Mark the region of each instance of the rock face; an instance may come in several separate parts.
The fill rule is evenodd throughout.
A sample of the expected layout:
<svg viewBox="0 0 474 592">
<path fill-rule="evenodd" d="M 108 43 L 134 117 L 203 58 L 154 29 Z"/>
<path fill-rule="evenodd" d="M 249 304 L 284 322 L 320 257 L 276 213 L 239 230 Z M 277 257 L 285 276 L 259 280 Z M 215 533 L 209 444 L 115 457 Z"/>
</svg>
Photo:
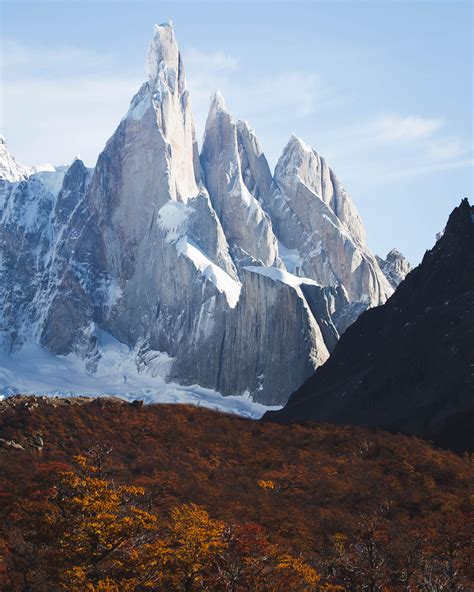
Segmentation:
<svg viewBox="0 0 474 592">
<path fill-rule="evenodd" d="M 393 289 L 397 288 L 399 284 L 403 281 L 412 268 L 410 264 L 398 250 L 392 249 L 387 255 L 385 260 L 377 256 L 376 258 L 382 271 L 389 282 Z"/>
<path fill-rule="evenodd" d="M 372 426 L 419 435 L 461 450 L 474 450 L 474 440 L 471 423 L 474 416 L 474 380 L 472 370 L 474 355 L 474 209 L 465 198 L 451 214 L 444 233 L 432 250 L 426 253 L 421 264 L 408 275 L 385 305 L 366 312 L 349 328 L 338 343 L 330 359 L 292 396 L 283 410 L 265 414 L 268 419 L 284 422 L 312 420 Z"/>
<path fill-rule="evenodd" d="M 0 180 L 0 326 L 0 345 L 3 350 L 14 351 L 21 347 L 26 341 L 40 338 L 45 319 L 54 305 L 57 285 L 63 281 L 68 269 L 74 242 L 74 236 L 78 229 L 80 212 L 91 174 L 80 161 L 76 161 L 67 172 L 64 168 L 60 171 L 35 173 L 26 180 L 15 183 Z M 57 335 L 67 333 L 69 329 L 67 324 L 58 328 Z M 74 311 L 71 302 L 63 302 L 62 306 Z M 64 188 L 57 193 L 56 188 L 62 184 Z"/>
<path fill-rule="evenodd" d="M 78 159 L 68 167 L 37 171 L 20 165 L 0 145 L 0 303 L 0 334 L 2 351 L 14 352 L 32 340 L 58 355 L 74 355 L 84 360 L 85 371 L 93 374 L 101 357 L 101 344 L 107 333 L 130 348 L 130 356 L 141 370 L 187 385 L 199 384 L 227 395 L 247 394 L 261 403 L 281 404 L 329 356 L 341 333 L 363 309 L 381 303 L 392 290 L 366 246 L 362 224 L 354 206 L 322 158 L 294 138 L 286 148 L 273 177 L 255 134 L 246 123 L 232 119 L 219 95 L 212 99 L 202 152 L 199 156 L 182 60 L 171 24 L 156 26 L 147 57 L 147 79 L 132 100 L 129 109 L 91 171 Z"/>
</svg>

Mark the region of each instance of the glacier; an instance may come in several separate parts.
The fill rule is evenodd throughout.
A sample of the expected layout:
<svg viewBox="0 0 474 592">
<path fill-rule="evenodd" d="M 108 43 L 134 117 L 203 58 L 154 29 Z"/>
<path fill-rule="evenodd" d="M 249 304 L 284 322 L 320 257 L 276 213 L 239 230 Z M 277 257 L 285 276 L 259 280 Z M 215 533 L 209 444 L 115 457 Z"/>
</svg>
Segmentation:
<svg viewBox="0 0 474 592">
<path fill-rule="evenodd" d="M 80 359 L 73 355 L 63 357 L 52 354 L 37 344 L 32 342 L 13 355 L 0 354 L 0 398 L 21 393 L 32 393 L 39 395 L 67 397 L 72 396 L 115 396 L 128 401 L 141 400 L 147 403 L 187 404 L 206 407 L 222 412 L 258 419 L 269 409 L 278 410 L 280 406 L 269 407 L 253 401 L 249 395 L 224 397 L 215 391 L 195 385 L 185 386 L 167 382 L 162 377 L 170 361 L 165 354 L 156 353 L 153 361 L 154 371 L 149 373 L 140 373 L 134 358 L 134 352 L 109 335 L 101 334 L 102 357 L 94 375 L 85 373 Z"/>
</svg>

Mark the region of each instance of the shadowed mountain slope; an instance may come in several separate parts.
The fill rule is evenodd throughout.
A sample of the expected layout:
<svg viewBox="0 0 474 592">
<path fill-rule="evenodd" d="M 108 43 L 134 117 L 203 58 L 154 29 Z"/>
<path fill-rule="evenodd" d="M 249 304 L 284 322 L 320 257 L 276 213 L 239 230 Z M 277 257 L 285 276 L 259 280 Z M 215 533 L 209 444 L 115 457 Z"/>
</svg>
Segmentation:
<svg viewBox="0 0 474 592">
<path fill-rule="evenodd" d="M 426 253 L 421 264 L 408 275 L 385 305 L 365 312 L 344 334 L 329 360 L 293 394 L 285 408 L 280 411 L 267 413 L 264 418 L 279 422 L 319 421 L 377 427 L 419 435 L 433 440 L 442 445 L 461 450 L 474 450 L 473 424 L 465 419 L 473 416 L 474 402 L 474 235 L 473 208 L 464 198 L 460 205 L 452 212 L 443 235 L 433 248 Z"/>
</svg>

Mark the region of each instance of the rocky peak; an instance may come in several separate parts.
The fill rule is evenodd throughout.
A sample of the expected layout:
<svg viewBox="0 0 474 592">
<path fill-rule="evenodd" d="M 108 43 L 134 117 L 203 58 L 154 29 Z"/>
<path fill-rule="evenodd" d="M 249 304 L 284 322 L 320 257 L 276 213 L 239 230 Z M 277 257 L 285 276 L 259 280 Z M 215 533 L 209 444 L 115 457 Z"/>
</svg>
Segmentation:
<svg viewBox="0 0 474 592">
<path fill-rule="evenodd" d="M 300 275 L 308 277 L 324 286 L 341 285 L 346 289 L 349 302 L 362 304 L 353 308 L 350 317 L 351 321 L 365 308 L 383 303 L 393 291 L 365 242 L 365 232 L 359 215 L 352 201 L 325 160 L 294 134 L 286 146 L 277 164 L 271 193 L 263 197 L 266 210 L 269 214 L 277 237 L 280 242 L 280 251 L 284 260 L 297 266 Z"/>
<path fill-rule="evenodd" d="M 271 177 L 266 159 L 253 133 L 245 123 L 236 121 L 226 109 L 224 99 L 220 93 L 215 93 L 212 97 L 205 130 L 204 140 L 201 156 L 201 163 L 212 204 L 219 217 L 231 248 L 233 258 L 238 266 L 262 263 L 270 266 L 278 264 L 278 249 L 271 222 L 261 205 L 262 193 L 267 192 L 271 184 Z"/>
<path fill-rule="evenodd" d="M 300 138 L 293 134 L 284 149 L 276 167 L 274 177 L 277 184 L 295 190 L 300 182 L 306 187 L 318 198 L 325 203 L 350 232 L 352 237 L 360 243 L 365 245 L 365 230 L 360 217 L 352 201 L 332 170 L 328 165 L 326 160 Z"/>
<path fill-rule="evenodd" d="M 410 264 L 398 250 L 392 249 L 387 255 L 385 259 L 376 256 L 377 261 L 382 271 L 392 287 L 395 289 L 412 269 Z"/>
<path fill-rule="evenodd" d="M 219 90 L 214 92 L 211 96 L 209 113 L 209 117 L 210 117 L 221 111 L 227 111 L 224 98 L 221 92 Z"/>
<path fill-rule="evenodd" d="M 154 34 L 149 46 L 146 61 L 146 71 L 148 76 L 148 80 L 151 86 L 158 89 L 162 87 L 169 88 L 174 91 L 177 81 L 181 80 L 184 86 L 184 76 L 179 49 L 175 37 L 172 22 L 154 26 Z"/>
<path fill-rule="evenodd" d="M 125 259 L 130 259 L 127 274 L 131 272 L 138 245 L 148 233 L 151 221 L 157 218 L 159 209 L 169 201 L 185 202 L 200 195 L 200 167 L 193 119 L 180 54 L 171 24 L 156 25 L 147 56 L 147 79 L 131 102 L 129 110 L 99 157 L 91 185 L 91 199 L 98 216 L 111 232 L 111 241 L 115 242 L 117 236 L 121 237 L 122 246 L 117 253 L 111 253 L 110 263 L 119 275 L 124 270 L 122 258 L 116 255 L 121 252 Z"/>
</svg>

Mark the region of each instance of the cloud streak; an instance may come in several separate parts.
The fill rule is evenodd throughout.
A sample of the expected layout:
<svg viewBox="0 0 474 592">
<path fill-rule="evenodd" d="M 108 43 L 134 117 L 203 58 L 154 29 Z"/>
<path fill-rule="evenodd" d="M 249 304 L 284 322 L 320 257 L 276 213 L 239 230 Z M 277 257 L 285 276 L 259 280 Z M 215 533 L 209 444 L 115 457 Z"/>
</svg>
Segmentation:
<svg viewBox="0 0 474 592">
<path fill-rule="evenodd" d="M 445 121 L 441 118 L 431 118 L 416 114 L 403 114 L 392 113 L 378 115 L 360 122 L 340 127 L 335 126 L 319 134 L 320 142 L 324 147 L 324 154 L 347 179 L 364 179 L 368 187 L 404 178 L 471 166 L 473 159 L 471 143 L 466 139 L 447 134 Z"/>
<path fill-rule="evenodd" d="M 434 133 L 442 128 L 444 124 L 443 120 L 438 118 L 427 118 L 417 115 L 413 115 L 403 116 L 399 114 L 391 114 L 377 117 L 373 120 L 365 123 L 364 128 L 369 140 L 377 142 L 411 141 L 430 136 Z"/>
<path fill-rule="evenodd" d="M 132 97 L 139 87 L 141 80 L 135 77 L 111 73 L 111 70 L 120 72 L 120 68 L 113 68 L 114 62 L 111 56 L 70 46 L 50 47 L 32 47 L 7 40 L 2 43 L 2 85 L 0 119 L 2 133 L 6 136 L 10 150 L 18 159 L 26 164 L 48 161 L 56 164 L 69 162 L 79 151 L 87 164 L 93 166 L 99 153 L 125 113 Z"/>
</svg>

